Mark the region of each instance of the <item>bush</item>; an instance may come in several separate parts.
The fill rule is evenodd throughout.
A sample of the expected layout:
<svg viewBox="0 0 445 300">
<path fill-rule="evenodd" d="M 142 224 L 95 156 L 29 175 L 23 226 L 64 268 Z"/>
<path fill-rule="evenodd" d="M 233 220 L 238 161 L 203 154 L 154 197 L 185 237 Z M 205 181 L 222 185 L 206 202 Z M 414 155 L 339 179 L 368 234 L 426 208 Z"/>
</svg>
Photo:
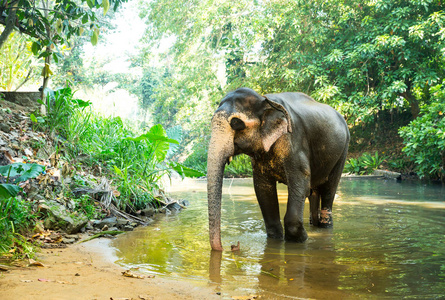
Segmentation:
<svg viewBox="0 0 445 300">
<path fill-rule="evenodd" d="M 373 173 L 373 171 L 381 167 L 382 163 L 388 158 L 385 156 L 379 156 L 377 150 L 373 156 L 368 153 L 363 153 L 361 157 L 357 158 L 358 159 L 352 158 L 346 162 L 344 171 L 351 174 L 368 175 Z"/>
<path fill-rule="evenodd" d="M 102 165 L 114 179 L 121 195 L 118 199 L 117 208 L 133 211 L 143 208 L 159 193 L 161 178 L 166 175 L 170 176 L 173 171 L 181 176 L 193 177 L 205 175 L 171 160 L 183 135 L 181 127 L 177 126 L 166 130 L 159 124 L 152 127 L 146 132 L 141 133 L 134 130 L 137 126 L 128 126 L 118 117 L 102 117 L 92 112 L 89 102 L 74 98 L 72 90 L 67 87 L 50 93 L 45 104 L 48 114 L 39 118 L 34 115 L 32 119 L 36 126 L 43 126 L 50 131 L 58 133 L 62 138 L 55 136 L 63 142 L 67 155 L 65 159 L 70 161 L 78 159 L 82 153 L 88 157 L 82 161 L 91 166 Z M 90 217 L 95 214 L 94 205 L 85 198 L 77 199 L 78 208 L 83 207 L 85 213 Z"/>
<path fill-rule="evenodd" d="M 15 245 L 20 246 L 20 250 L 25 253 L 32 252 L 31 246 L 23 236 L 35 223 L 35 218 L 33 214 L 31 204 L 26 201 L 16 197 L 4 198 L 0 198 L 0 242 L 0 253 L 8 252 L 12 248 L 13 250 Z"/>
<path fill-rule="evenodd" d="M 415 170 L 420 177 L 426 177 L 434 179 L 440 178 L 445 179 L 444 165 L 445 161 L 445 119 L 443 115 L 445 111 L 445 84 L 438 86 L 433 89 L 433 94 L 435 98 L 434 102 L 422 108 L 420 116 L 408 125 L 399 129 L 399 134 L 403 139 L 406 146 L 402 149 L 415 164 Z"/>
</svg>

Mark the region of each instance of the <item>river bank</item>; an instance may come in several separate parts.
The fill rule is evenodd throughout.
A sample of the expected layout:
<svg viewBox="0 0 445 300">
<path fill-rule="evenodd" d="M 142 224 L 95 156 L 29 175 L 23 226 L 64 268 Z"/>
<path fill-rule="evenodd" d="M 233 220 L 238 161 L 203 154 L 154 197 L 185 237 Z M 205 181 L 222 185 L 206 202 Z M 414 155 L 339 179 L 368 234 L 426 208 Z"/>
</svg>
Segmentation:
<svg viewBox="0 0 445 300">
<path fill-rule="evenodd" d="M 108 299 L 211 299 L 220 299 L 218 295 L 209 288 L 181 281 L 173 281 L 157 277 L 152 278 L 139 274 L 137 270 L 130 270 L 131 274 L 145 278 L 125 277 L 122 272 L 127 271 L 115 263 L 114 249 L 109 245 L 110 239 L 96 239 L 85 243 L 75 244 L 63 249 L 42 249 L 37 255 L 35 266 L 13 267 L 6 272 L 0 272 L 0 299 L 6 300 L 25 299 L 41 300 L 86 299 Z"/>
</svg>

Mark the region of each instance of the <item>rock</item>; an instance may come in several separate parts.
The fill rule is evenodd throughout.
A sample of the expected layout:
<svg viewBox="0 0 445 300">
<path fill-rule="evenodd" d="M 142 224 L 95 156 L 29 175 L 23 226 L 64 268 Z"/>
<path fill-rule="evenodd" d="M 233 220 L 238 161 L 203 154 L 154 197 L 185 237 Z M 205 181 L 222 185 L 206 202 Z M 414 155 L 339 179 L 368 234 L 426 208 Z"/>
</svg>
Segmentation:
<svg viewBox="0 0 445 300">
<path fill-rule="evenodd" d="M 75 215 L 71 213 L 62 205 L 54 201 L 49 201 L 45 204 L 41 204 L 40 207 L 44 208 L 48 216 L 44 223 L 45 228 L 54 229 L 60 229 L 64 231 L 69 234 L 73 234 L 79 232 L 81 228 L 85 226 L 88 222 L 88 218 L 82 214 Z"/>
<path fill-rule="evenodd" d="M 62 243 L 67 244 L 73 244 L 76 240 L 72 238 L 62 238 Z"/>
<path fill-rule="evenodd" d="M 380 176 L 382 176 L 389 179 L 401 179 L 401 173 L 384 170 L 376 169 L 378 170 L 374 170 L 373 175 Z"/>
<path fill-rule="evenodd" d="M 178 212 L 183 208 L 176 202 L 175 202 L 168 204 L 167 207 L 170 211 L 174 212 Z"/>
<path fill-rule="evenodd" d="M 146 208 L 142 210 L 141 209 L 141 214 L 142 216 L 146 216 L 149 217 L 154 215 L 155 213 L 155 212 L 154 208 L 150 207 L 148 207 Z"/>
<path fill-rule="evenodd" d="M 65 235 L 65 238 L 70 239 L 78 240 L 79 238 L 80 237 L 76 234 L 69 234 Z"/>
<path fill-rule="evenodd" d="M 127 231 L 131 231 L 135 229 L 130 225 L 126 225 L 124 226 L 123 226 L 122 230 Z"/>
<path fill-rule="evenodd" d="M 86 230 L 93 230 L 94 228 L 91 222 L 88 222 L 85 227 Z"/>
<path fill-rule="evenodd" d="M 118 220 L 117 218 L 117 223 L 116 223 L 118 227 L 127 225 L 129 222 L 129 221 L 125 219 L 119 218 Z"/>
<path fill-rule="evenodd" d="M 3 123 L 0 123 L 0 131 L 2 131 L 6 133 L 9 133 L 10 131 L 10 127 L 7 125 Z"/>
<path fill-rule="evenodd" d="M 23 107 L 27 107 L 35 109 L 39 106 L 38 101 L 39 100 L 41 95 L 39 91 L 27 92 L 14 92 L 2 91 L 0 93 L 4 98 L 6 100 L 13 103 L 18 104 L 17 108 L 21 109 Z"/>
<path fill-rule="evenodd" d="M 12 144 L 11 142 L 10 147 L 14 150 L 21 150 L 21 148 L 18 142 L 19 141 L 12 141 Z"/>
<path fill-rule="evenodd" d="M 33 231 L 36 233 L 40 233 L 44 232 L 45 228 L 44 227 L 43 221 L 38 220 L 38 222 L 37 220 Z"/>
<path fill-rule="evenodd" d="M 102 229 L 106 224 L 108 227 L 112 227 L 116 225 L 117 223 L 117 218 L 115 217 L 110 217 L 102 220 L 96 221 L 93 222 L 93 226 Z"/>
</svg>

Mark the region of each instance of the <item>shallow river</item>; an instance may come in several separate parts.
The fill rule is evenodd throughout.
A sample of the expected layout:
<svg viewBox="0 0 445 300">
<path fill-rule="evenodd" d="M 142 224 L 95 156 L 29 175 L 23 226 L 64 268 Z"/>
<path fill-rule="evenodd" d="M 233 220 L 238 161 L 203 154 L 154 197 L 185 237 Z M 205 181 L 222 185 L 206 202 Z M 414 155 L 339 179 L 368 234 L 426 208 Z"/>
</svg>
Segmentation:
<svg viewBox="0 0 445 300">
<path fill-rule="evenodd" d="M 130 267 L 137 267 L 141 272 L 185 280 L 191 280 L 198 284 L 211 286 L 226 299 L 235 296 L 258 295 L 265 299 L 362 299 L 445 299 L 445 191 L 443 187 L 379 179 L 359 179 L 343 178 L 338 189 L 333 211 L 334 229 L 320 229 L 309 226 L 309 206 L 307 201 L 305 211 L 305 224 L 309 237 L 305 244 L 288 243 L 267 239 L 261 213 L 255 198 L 251 179 L 225 180 L 222 213 L 222 237 L 224 252 L 211 252 L 208 240 L 208 225 L 205 181 L 188 181 L 173 187 L 171 192 L 174 197 L 189 200 L 190 206 L 178 214 L 159 215 L 155 224 L 118 237 L 112 244 L 117 249 L 118 263 Z M 285 211 L 287 194 L 287 186 L 281 185 L 278 190 L 282 217 Z M 233 254 L 230 250 L 230 244 L 241 243 L 241 250 Z"/>
</svg>

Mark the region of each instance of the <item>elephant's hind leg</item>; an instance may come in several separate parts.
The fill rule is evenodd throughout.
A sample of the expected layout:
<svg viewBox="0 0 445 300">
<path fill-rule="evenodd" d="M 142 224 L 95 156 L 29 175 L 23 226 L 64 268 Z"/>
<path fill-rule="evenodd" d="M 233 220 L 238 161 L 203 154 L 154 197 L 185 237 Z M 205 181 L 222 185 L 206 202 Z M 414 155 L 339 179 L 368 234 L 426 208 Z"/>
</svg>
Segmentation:
<svg viewBox="0 0 445 300">
<path fill-rule="evenodd" d="M 329 228 L 333 227 L 332 208 L 336 193 L 337 188 L 343 171 L 347 152 L 347 147 L 342 155 L 342 156 L 334 167 L 329 176 L 327 182 L 320 186 L 319 190 L 321 198 L 321 206 L 319 222 L 318 226 L 324 228 Z"/>
<path fill-rule="evenodd" d="M 307 198 L 309 198 L 310 208 L 310 224 L 315 225 L 313 226 L 318 226 L 319 222 L 319 213 L 320 199 L 320 195 L 318 191 L 314 189 L 311 190 L 311 195 Z"/>
</svg>

